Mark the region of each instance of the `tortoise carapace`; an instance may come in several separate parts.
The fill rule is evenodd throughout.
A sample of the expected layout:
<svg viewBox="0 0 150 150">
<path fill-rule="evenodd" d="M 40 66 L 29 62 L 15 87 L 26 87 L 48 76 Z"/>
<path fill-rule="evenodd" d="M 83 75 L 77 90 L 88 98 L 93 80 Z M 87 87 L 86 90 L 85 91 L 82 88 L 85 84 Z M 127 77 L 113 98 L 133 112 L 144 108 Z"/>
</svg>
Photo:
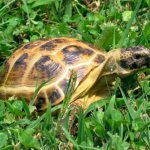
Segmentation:
<svg viewBox="0 0 150 150">
<path fill-rule="evenodd" d="M 50 101 L 54 105 L 58 104 L 63 101 L 68 85 L 69 80 L 72 72 L 76 72 L 76 78 L 75 89 L 70 101 L 70 104 L 76 104 L 81 106 L 85 109 L 93 102 L 109 96 L 110 92 L 109 91 L 113 88 L 113 84 L 112 84 L 117 76 L 122 78 L 127 76 L 135 72 L 140 69 L 148 67 L 150 64 L 150 51 L 143 47 L 138 47 L 122 48 L 113 50 L 107 53 L 96 48 L 88 43 L 82 42 L 76 39 L 70 38 L 60 37 L 62 38 L 54 38 L 39 40 L 26 44 L 22 46 L 14 52 L 10 58 L 6 61 L 4 65 L 4 69 L 0 77 L 0 99 L 7 99 L 12 96 L 18 97 L 22 96 L 29 102 L 30 102 L 36 89 L 40 85 L 44 82 L 46 82 L 44 86 L 40 89 L 35 98 L 34 103 L 38 110 L 42 110 L 46 109 Z"/>
</svg>

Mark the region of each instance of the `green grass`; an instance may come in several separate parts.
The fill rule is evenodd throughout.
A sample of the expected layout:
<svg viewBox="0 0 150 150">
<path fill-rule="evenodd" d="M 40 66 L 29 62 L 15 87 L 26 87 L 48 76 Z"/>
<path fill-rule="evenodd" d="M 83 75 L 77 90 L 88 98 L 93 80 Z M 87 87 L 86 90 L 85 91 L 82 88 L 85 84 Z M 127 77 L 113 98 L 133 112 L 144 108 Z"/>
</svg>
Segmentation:
<svg viewBox="0 0 150 150">
<path fill-rule="evenodd" d="M 125 150 L 129 149 L 142 150 L 150 149 L 150 119 L 149 115 L 150 109 L 150 71 L 146 70 L 144 73 L 145 76 L 143 80 L 139 77 L 141 73 L 135 74 L 122 81 L 120 85 L 120 79 L 117 79 L 113 95 L 109 98 L 97 102 L 93 104 L 84 112 L 80 108 L 78 115 L 74 114 L 73 108 L 68 106 L 70 95 L 66 95 L 64 103 L 54 107 L 49 106 L 46 112 L 40 115 L 34 111 L 35 107 L 31 104 L 28 106 L 23 98 L 18 101 L 11 98 L 7 101 L 0 101 L 0 149 L 4 150 L 23 149 L 40 149 L 38 150 L 61 149 L 106 150 Z M 100 7 L 97 11 L 93 12 L 80 0 L 19 0 L 0 0 L 0 65 L 8 58 L 19 45 L 25 42 L 33 41 L 40 38 L 64 36 L 71 36 L 94 44 L 99 48 L 105 49 L 107 51 L 119 47 L 127 47 L 137 45 L 143 45 L 146 47 L 150 48 L 150 15 L 149 11 L 150 5 L 150 0 L 117 0 L 119 1 L 111 0 L 106 1 L 102 0 L 100 3 Z M 78 128 L 75 136 L 72 136 L 69 131 L 68 121 L 71 114 L 76 115 Z M 58 116 L 54 116 L 53 113 L 62 107 L 62 110 Z"/>
</svg>

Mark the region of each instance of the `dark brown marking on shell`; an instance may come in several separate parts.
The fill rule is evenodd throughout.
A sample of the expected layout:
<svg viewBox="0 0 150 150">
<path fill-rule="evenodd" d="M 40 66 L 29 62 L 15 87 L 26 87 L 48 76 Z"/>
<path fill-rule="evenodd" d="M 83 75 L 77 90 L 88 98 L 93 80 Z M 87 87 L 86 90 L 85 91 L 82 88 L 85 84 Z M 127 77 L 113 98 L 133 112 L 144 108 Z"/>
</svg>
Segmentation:
<svg viewBox="0 0 150 150">
<path fill-rule="evenodd" d="M 53 40 L 52 41 L 52 42 L 57 43 L 63 43 L 69 40 L 65 39 L 55 39 Z"/>
<path fill-rule="evenodd" d="M 35 105 L 38 111 L 40 111 L 45 103 L 46 103 L 46 101 L 45 97 L 41 96 L 38 96 L 37 101 L 36 99 L 36 104 Z"/>
<path fill-rule="evenodd" d="M 37 95 L 35 102 L 35 105 L 38 111 L 40 111 L 46 108 L 47 107 L 47 103 L 46 99 L 45 95 L 46 96 L 44 92 L 44 91 L 41 90 Z"/>
<path fill-rule="evenodd" d="M 82 81 L 83 79 L 87 74 L 90 70 L 91 69 L 86 66 L 82 66 L 84 67 L 79 67 L 77 70 L 77 79 L 80 83 L 81 79 Z"/>
<path fill-rule="evenodd" d="M 37 44 L 40 44 L 40 41 L 37 41 L 29 43 L 25 45 L 24 45 L 23 49 L 27 49 L 25 50 L 30 49 L 31 49 L 39 45 Z"/>
<path fill-rule="evenodd" d="M 84 78 L 91 70 L 92 69 L 90 65 L 85 65 L 81 66 L 74 68 L 74 70 L 77 74 L 77 82 L 79 82 L 83 80 Z"/>
<path fill-rule="evenodd" d="M 14 67 L 17 67 L 21 65 L 26 65 L 25 59 L 29 58 L 28 57 L 28 55 L 29 54 L 25 53 L 19 57 L 16 61 L 14 65 Z"/>
<path fill-rule="evenodd" d="M 40 47 L 41 48 L 43 49 L 41 50 L 50 50 L 48 51 L 53 50 L 53 48 L 57 45 L 51 41 L 48 42 Z"/>
<path fill-rule="evenodd" d="M 50 91 L 48 95 L 48 97 L 49 101 L 53 104 L 58 100 L 61 98 L 60 91 L 59 93 L 58 89 L 53 89 L 55 90 Z"/>
<path fill-rule="evenodd" d="M 97 55 L 94 60 L 94 62 L 98 63 L 98 64 L 102 63 L 105 59 L 106 58 L 102 55 Z"/>
<path fill-rule="evenodd" d="M 70 45 L 62 49 L 62 51 L 64 54 L 64 61 L 68 64 L 74 64 L 76 61 L 80 60 L 80 56 L 82 55 L 86 55 L 89 56 L 93 55 L 94 52 L 90 49 L 85 48 L 78 46 L 74 45 Z"/>
<path fill-rule="evenodd" d="M 38 63 L 37 61 L 35 65 L 38 65 L 40 67 L 43 67 L 41 66 L 45 64 L 43 63 L 47 63 L 45 62 L 50 61 L 50 57 L 48 56 L 42 56 L 42 57 L 39 61 L 38 59 Z M 42 69 L 43 68 L 41 68 L 41 69 Z"/>
<path fill-rule="evenodd" d="M 39 71 L 43 73 L 41 74 L 45 74 L 46 72 L 47 78 L 47 79 L 51 79 L 51 78 L 56 76 L 56 74 L 62 70 L 62 66 L 52 60 L 51 60 L 49 56 L 42 56 L 42 58 L 36 62 L 34 66 L 35 66 L 36 69 L 39 73 Z"/>
<path fill-rule="evenodd" d="M 42 50 L 46 50 L 50 51 L 54 49 L 52 48 L 55 48 L 57 45 L 58 44 L 62 43 L 66 41 L 65 39 L 56 39 L 49 41 L 41 46 L 40 48 L 42 48 Z"/>
<path fill-rule="evenodd" d="M 68 79 L 64 79 L 59 85 L 60 85 L 60 87 L 65 94 L 67 91 L 68 86 L 69 82 L 69 80 Z"/>
<path fill-rule="evenodd" d="M 6 72 L 8 72 L 10 65 L 8 61 L 6 61 L 4 65 L 5 71 Z"/>
<path fill-rule="evenodd" d="M 30 42 L 29 44 L 27 44 L 22 48 L 26 49 L 30 49 L 34 47 L 33 46 Z"/>
</svg>

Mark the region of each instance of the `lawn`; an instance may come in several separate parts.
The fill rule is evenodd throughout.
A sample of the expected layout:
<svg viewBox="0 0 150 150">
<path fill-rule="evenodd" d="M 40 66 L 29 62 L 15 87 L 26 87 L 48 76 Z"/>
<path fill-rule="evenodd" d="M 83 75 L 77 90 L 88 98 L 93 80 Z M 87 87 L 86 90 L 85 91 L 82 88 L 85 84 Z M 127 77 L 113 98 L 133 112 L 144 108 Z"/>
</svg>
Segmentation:
<svg viewBox="0 0 150 150">
<path fill-rule="evenodd" d="M 71 95 L 67 95 L 62 104 L 52 107 L 50 105 L 46 112 L 40 114 L 36 112 L 36 108 L 31 104 L 27 104 L 22 96 L 17 102 L 14 97 L 10 97 L 7 101 L 0 100 L 0 150 L 34 150 L 32 149 L 40 150 L 74 149 L 93 150 L 146 150 L 150 149 L 150 89 L 150 68 L 138 72 L 122 80 L 116 77 L 116 81 L 114 91 L 111 97 L 99 101 L 93 104 L 86 110 L 79 109 L 76 115 L 72 107 L 68 107 L 68 103 Z M 105 51 L 109 51 L 116 48 L 124 48 L 132 46 L 142 45 L 150 49 L 150 0 L 0 0 L 0 70 L 2 73 L 4 61 L 22 44 L 39 39 L 51 37 L 59 37 L 63 36 L 76 38 L 83 41 L 88 42 Z M 69 117 L 73 114 L 76 118 L 74 123 L 68 125 Z M 61 108 L 59 115 L 53 113 Z"/>
</svg>

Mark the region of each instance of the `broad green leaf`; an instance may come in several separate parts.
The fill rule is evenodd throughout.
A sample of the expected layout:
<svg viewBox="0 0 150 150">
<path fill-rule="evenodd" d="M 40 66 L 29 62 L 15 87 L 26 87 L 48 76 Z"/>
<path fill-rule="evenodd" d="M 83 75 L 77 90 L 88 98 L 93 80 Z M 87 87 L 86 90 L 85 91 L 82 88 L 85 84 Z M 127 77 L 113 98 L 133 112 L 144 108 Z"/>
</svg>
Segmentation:
<svg viewBox="0 0 150 150">
<path fill-rule="evenodd" d="M 102 32 L 97 39 L 96 38 L 95 45 L 99 48 L 104 48 L 108 50 L 111 50 L 109 49 L 113 47 L 114 49 L 115 47 L 115 46 L 118 42 L 120 38 L 120 33 L 115 26 L 108 26 L 104 27 L 104 28 Z"/>
<path fill-rule="evenodd" d="M 150 122 L 147 122 L 141 119 L 142 118 L 138 118 L 132 121 L 132 129 L 135 131 L 142 131 L 146 129 L 150 124 Z"/>
<path fill-rule="evenodd" d="M 5 114 L 4 123 L 10 124 L 14 122 L 15 122 L 15 118 L 14 114 L 7 112 Z"/>
<path fill-rule="evenodd" d="M 102 125 L 98 124 L 94 127 L 96 129 L 94 131 L 96 135 L 102 138 L 103 138 L 106 132 L 104 127 Z"/>
<path fill-rule="evenodd" d="M 124 11 L 122 14 L 123 21 L 127 22 L 128 21 L 130 20 L 132 15 L 133 11 Z"/>
<path fill-rule="evenodd" d="M 72 1 L 68 0 L 67 4 L 65 8 L 65 16 L 66 14 L 69 18 L 72 17 L 72 8 L 73 10 L 72 5 Z"/>
<path fill-rule="evenodd" d="M 150 22 L 147 22 L 144 27 L 144 33 L 147 38 L 149 36 L 150 39 Z"/>
<path fill-rule="evenodd" d="M 109 142 L 110 146 L 109 145 L 110 149 L 119 150 L 128 150 L 128 149 L 130 145 L 130 144 L 123 140 L 119 135 L 115 134 L 114 135 L 109 132 L 108 133 L 108 134 L 110 137 L 111 138 Z"/>
<path fill-rule="evenodd" d="M 14 114 L 21 115 L 23 109 L 23 105 L 22 101 L 14 101 L 12 105 L 13 111 L 16 113 Z"/>
<path fill-rule="evenodd" d="M 0 148 L 4 147 L 7 143 L 8 137 L 6 133 L 4 132 L 0 132 Z"/>
<path fill-rule="evenodd" d="M 124 120 L 122 113 L 118 110 L 114 110 L 112 114 L 112 120 L 116 122 L 120 122 Z"/>
<path fill-rule="evenodd" d="M 34 134 L 35 130 L 30 128 L 31 129 L 27 129 L 23 131 L 19 134 L 19 141 L 27 148 L 34 148 L 39 149 L 39 144 L 37 139 L 33 137 L 33 132 Z"/>
</svg>

